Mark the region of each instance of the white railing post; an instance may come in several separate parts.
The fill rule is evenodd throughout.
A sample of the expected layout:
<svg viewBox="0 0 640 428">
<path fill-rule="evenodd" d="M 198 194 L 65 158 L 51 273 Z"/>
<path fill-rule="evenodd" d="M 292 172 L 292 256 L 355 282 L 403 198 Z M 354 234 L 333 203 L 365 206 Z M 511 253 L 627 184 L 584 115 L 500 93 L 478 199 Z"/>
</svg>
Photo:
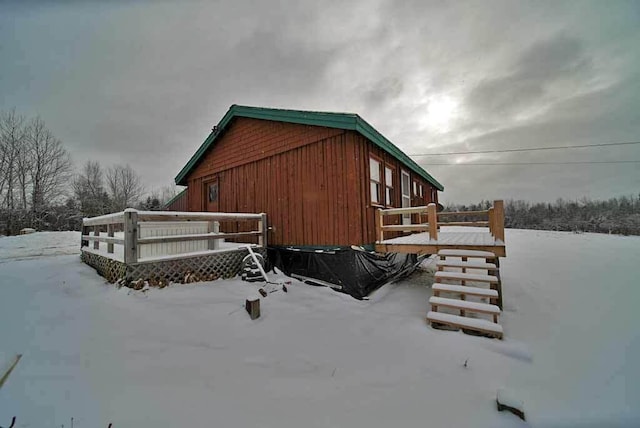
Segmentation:
<svg viewBox="0 0 640 428">
<path fill-rule="evenodd" d="M 101 226 L 98 225 L 94 226 L 94 231 L 93 235 L 97 237 L 100 235 L 100 227 Z M 99 250 L 99 241 L 97 240 L 95 240 L 93 245 L 93 249 L 95 250 Z"/>
<path fill-rule="evenodd" d="M 83 236 L 88 235 L 89 231 L 89 227 L 84 225 L 84 223 L 86 219 L 84 217 L 81 229 L 81 250 L 84 246 L 88 246 L 89 245 L 89 241 L 85 240 Z"/>
<path fill-rule="evenodd" d="M 107 236 L 111 238 L 115 237 L 114 236 L 114 225 L 112 224 L 108 224 L 107 227 Z M 113 242 L 109 242 L 107 245 L 107 253 L 111 253 L 110 254 L 114 253 L 114 246 Z"/>
<path fill-rule="evenodd" d="M 131 263 L 136 263 L 138 259 L 137 237 L 138 233 L 138 212 L 134 209 L 126 209 L 124 212 L 124 232 L 125 236 L 124 253 L 124 261 L 126 264 Z"/>
<path fill-rule="evenodd" d="M 217 221 L 210 221 L 208 224 L 208 233 L 219 233 L 219 222 Z M 208 249 L 211 250 L 215 250 L 219 249 L 219 240 L 213 239 L 209 239 L 208 242 Z"/>
<path fill-rule="evenodd" d="M 260 213 L 261 218 L 258 222 L 258 229 L 261 233 L 258 238 L 258 243 L 260 247 L 266 247 L 268 242 L 268 233 L 267 213 Z"/>
</svg>

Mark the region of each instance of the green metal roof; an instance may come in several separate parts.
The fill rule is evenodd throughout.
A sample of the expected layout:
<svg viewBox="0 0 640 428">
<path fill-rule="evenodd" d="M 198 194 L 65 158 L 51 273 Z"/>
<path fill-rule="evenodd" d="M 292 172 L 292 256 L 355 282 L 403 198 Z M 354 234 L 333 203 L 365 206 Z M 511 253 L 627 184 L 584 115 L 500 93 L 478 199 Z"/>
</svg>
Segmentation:
<svg viewBox="0 0 640 428">
<path fill-rule="evenodd" d="M 192 157 L 175 178 L 176 185 L 186 185 L 186 176 L 190 173 L 207 151 L 215 142 L 234 117 L 242 117 L 325 127 L 356 131 L 382 149 L 396 158 L 408 168 L 432 184 L 438 189 L 442 191 L 444 187 L 422 168 L 357 114 L 349 113 L 320 112 L 279 109 L 232 105 L 224 116 Z"/>
</svg>

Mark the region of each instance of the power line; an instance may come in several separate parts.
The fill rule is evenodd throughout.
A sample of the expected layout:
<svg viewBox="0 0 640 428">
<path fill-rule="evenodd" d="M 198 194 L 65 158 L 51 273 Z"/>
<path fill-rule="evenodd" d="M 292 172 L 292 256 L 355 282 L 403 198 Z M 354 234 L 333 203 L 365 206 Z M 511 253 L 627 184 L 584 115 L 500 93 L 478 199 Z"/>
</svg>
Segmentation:
<svg viewBox="0 0 640 428">
<path fill-rule="evenodd" d="M 426 163 L 427 166 L 484 166 L 507 165 L 561 165 L 584 164 L 612 164 L 635 163 L 640 163 L 640 160 L 623 160 L 621 161 L 583 161 L 561 162 L 528 162 L 510 163 L 506 162 L 498 163 Z"/>
<path fill-rule="evenodd" d="M 459 152 L 434 153 L 412 154 L 408 156 L 432 156 L 453 155 L 476 154 L 497 153 L 514 152 L 537 151 L 548 150 L 571 149 L 581 148 L 614 146 L 631 145 L 640 144 L 640 141 L 636 142 L 628 142 L 610 143 L 588 144 L 579 145 L 557 146 L 545 147 L 523 148 L 512 149 L 490 150 Z"/>
</svg>

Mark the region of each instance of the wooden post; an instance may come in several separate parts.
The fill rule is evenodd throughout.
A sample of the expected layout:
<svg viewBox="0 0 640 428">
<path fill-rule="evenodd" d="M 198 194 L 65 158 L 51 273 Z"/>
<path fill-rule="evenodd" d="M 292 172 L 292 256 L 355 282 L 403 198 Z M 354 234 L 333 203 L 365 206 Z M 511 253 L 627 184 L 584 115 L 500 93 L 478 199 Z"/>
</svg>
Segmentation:
<svg viewBox="0 0 640 428">
<path fill-rule="evenodd" d="M 260 298 L 258 297 L 251 297 L 246 299 L 245 304 L 245 309 L 250 316 L 252 320 L 256 319 L 260 317 Z"/>
<path fill-rule="evenodd" d="M 208 233 L 219 233 L 219 222 L 217 221 L 210 221 L 208 224 Z M 209 239 L 208 242 L 208 249 L 211 250 L 215 250 L 219 249 L 219 240 L 215 239 Z"/>
<path fill-rule="evenodd" d="M 268 242 L 268 229 L 267 214 L 265 213 L 261 213 L 261 218 L 258 222 L 258 228 L 261 232 L 258 239 L 258 243 L 260 247 L 266 247 Z"/>
<path fill-rule="evenodd" d="M 430 240 L 437 241 L 437 221 L 436 204 L 431 203 L 427 206 L 427 210 L 429 229 L 429 236 Z"/>
<path fill-rule="evenodd" d="M 17 354 L 12 360 L 12 362 L 5 368 L 2 369 L 6 371 L 4 373 L 0 373 L 1 377 L 0 378 L 0 389 L 6 381 L 13 370 L 20 360 L 22 356 L 22 354 Z M 10 426 L 13 426 L 13 422 L 12 425 Z"/>
<path fill-rule="evenodd" d="M 98 236 L 100 235 L 100 226 L 96 226 L 98 225 L 94 226 L 94 231 L 93 235 L 97 237 Z M 95 250 L 99 250 L 99 241 L 95 240 L 93 244 L 93 247 Z"/>
<path fill-rule="evenodd" d="M 376 211 L 375 221 L 376 235 L 378 242 L 382 242 L 384 239 L 384 232 L 382 227 L 384 223 L 384 215 L 382 209 L 378 208 Z"/>
<path fill-rule="evenodd" d="M 495 239 L 500 241 L 504 243 L 505 239 L 504 230 L 504 206 L 502 200 L 495 200 L 494 203 L 494 208 L 495 228 L 494 233 Z"/>
<path fill-rule="evenodd" d="M 108 226 L 107 224 L 107 236 L 110 237 L 114 237 L 114 226 L 113 224 L 109 224 Z M 114 253 L 114 244 L 110 242 L 110 243 L 107 244 L 107 252 L 111 254 Z"/>
<path fill-rule="evenodd" d="M 493 236 L 494 236 L 494 209 L 492 206 L 488 211 L 488 218 L 490 234 Z"/>
<path fill-rule="evenodd" d="M 136 263 L 138 259 L 137 237 L 138 231 L 138 212 L 134 209 L 127 209 L 124 213 L 124 234 L 125 232 L 124 258 L 125 264 Z"/>
<path fill-rule="evenodd" d="M 502 286 L 500 272 L 500 266 L 499 257 L 495 257 L 494 262 L 496 266 L 496 270 L 494 271 L 494 275 L 496 276 L 498 280 L 497 284 L 495 284 L 495 288 L 498 293 L 497 304 L 498 306 L 502 311 L 503 307 L 503 299 Z M 490 288 L 494 288 L 493 286 Z"/>
</svg>

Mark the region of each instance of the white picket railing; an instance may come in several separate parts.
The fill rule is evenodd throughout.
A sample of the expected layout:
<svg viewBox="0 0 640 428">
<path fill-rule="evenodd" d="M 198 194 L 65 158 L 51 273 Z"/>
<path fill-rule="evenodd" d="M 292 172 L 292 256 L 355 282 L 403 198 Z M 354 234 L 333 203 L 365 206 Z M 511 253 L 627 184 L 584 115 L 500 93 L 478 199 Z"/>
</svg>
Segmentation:
<svg viewBox="0 0 640 428">
<path fill-rule="evenodd" d="M 115 254 L 115 245 L 122 245 L 123 262 L 128 263 L 135 263 L 140 259 L 147 259 L 220 249 L 219 242 L 224 239 L 251 236 L 258 236 L 258 246 L 265 247 L 267 244 L 267 214 L 239 213 L 179 212 L 161 211 L 140 211 L 133 209 L 128 209 L 123 212 L 83 219 L 81 242 L 81 250 L 88 249 L 91 242 L 93 242 L 93 251 L 101 251 L 100 243 L 107 243 L 107 256 Z M 229 222 L 257 222 L 257 229 L 249 231 L 228 233 L 218 231 L 220 221 Z"/>
</svg>

